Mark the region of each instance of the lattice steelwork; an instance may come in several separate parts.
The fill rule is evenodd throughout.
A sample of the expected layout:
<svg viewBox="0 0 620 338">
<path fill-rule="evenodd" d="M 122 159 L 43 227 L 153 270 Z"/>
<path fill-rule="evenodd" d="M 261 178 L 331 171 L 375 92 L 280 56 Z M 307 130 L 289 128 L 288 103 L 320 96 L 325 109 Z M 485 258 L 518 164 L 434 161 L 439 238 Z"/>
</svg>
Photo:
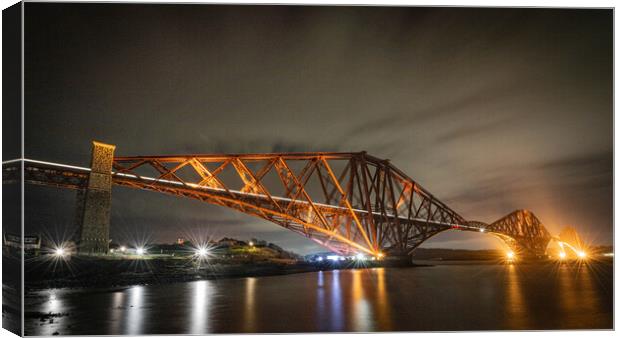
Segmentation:
<svg viewBox="0 0 620 338">
<path fill-rule="evenodd" d="M 543 255 L 551 238 L 552 238 L 547 230 L 534 214 L 526 210 L 517 210 L 495 222 L 488 226 L 488 231 L 508 237 L 507 242 L 513 247 L 518 246 L 526 250 L 530 253 L 537 255 Z"/>
<path fill-rule="evenodd" d="M 118 184 L 194 198 L 235 209 L 268 220 L 305 236 L 331 249 L 344 254 L 362 252 L 373 255 L 388 253 L 395 255 L 406 255 L 426 239 L 441 231 L 465 224 L 464 219 L 388 162 L 362 153 L 298 153 L 276 154 L 209 155 L 139 157 L 115 157 L 114 162 L 114 182 Z M 144 180 L 143 176 L 154 176 L 156 180 Z"/>
<path fill-rule="evenodd" d="M 483 232 L 500 237 L 513 249 L 538 256 L 543 255 L 551 236 L 538 219 L 528 210 L 518 210 L 491 224 L 474 221 L 467 221 L 387 161 L 361 153 L 306 153 L 189 155 L 181 156 L 115 157 L 113 161 L 112 182 L 117 185 L 149 190 L 191 198 L 231 208 L 275 223 L 309 238 L 339 253 L 348 254 L 361 252 L 376 256 L 383 254 L 394 256 L 411 254 L 422 242 L 443 231 L 451 229 Z M 85 189 L 92 169 L 25 159 L 23 179 L 26 183 L 48 185 L 65 188 Z M 3 184 L 17 182 L 20 178 L 21 162 L 13 161 L 3 164 Z"/>
</svg>

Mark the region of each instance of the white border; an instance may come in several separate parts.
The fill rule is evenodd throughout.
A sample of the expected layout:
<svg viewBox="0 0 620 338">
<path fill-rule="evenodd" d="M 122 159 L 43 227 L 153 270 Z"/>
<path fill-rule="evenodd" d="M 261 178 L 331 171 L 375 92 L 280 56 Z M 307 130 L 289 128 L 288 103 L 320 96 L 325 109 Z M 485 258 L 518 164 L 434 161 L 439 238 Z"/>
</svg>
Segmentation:
<svg viewBox="0 0 620 338">
<path fill-rule="evenodd" d="M 253 0 L 252 4 L 335 5 L 404 6 L 459 6 L 482 7 L 558 7 L 615 8 L 615 1 L 607 1 L 597 0 L 593 1 L 525 0 L 502 2 L 487 0 L 466 1 L 462 0 L 445 0 L 440 2 L 425 0 L 412 1 L 408 0 L 373 1 L 331 0 L 313 0 L 299 1 L 283 0 L 277 1 Z M 591 337 L 607 337 L 613 335 L 614 331 L 559 331 L 509 332 L 505 331 L 493 332 L 486 332 L 462 332 L 456 333 L 459 337 L 514 337 L 525 333 L 531 337 L 543 336 L 563 338 L 582 337 L 585 333 Z M 615 227 L 618 222 L 616 210 L 620 206 L 620 202 L 616 198 L 616 186 L 615 177 L 620 172 L 618 168 L 615 155 L 616 144 L 615 131 L 619 128 L 619 123 L 615 117 L 615 98 L 618 94 L 615 81 L 617 71 L 615 67 L 616 61 L 615 44 L 618 33 L 615 23 L 615 12 L 614 14 L 614 200 L 614 244 L 618 236 Z M 214 2 L 197 2 L 166 0 L 160 0 L 140 1 L 127 1 L 133 3 L 191 3 L 248 4 L 248 1 L 229 0 Z M 24 156 L 24 105 L 23 78 L 24 73 L 23 62 L 24 35 L 23 26 L 23 4 L 22 7 L 22 105 L 22 160 Z M 369 337 L 409 337 L 412 333 L 383 333 L 363 334 Z M 417 333 L 413 334 L 417 337 L 439 337 L 453 335 L 454 333 Z M 0 0 L 3 9 L 17 3 L 16 1 Z M 288 335 L 225 335 L 229 337 L 268 336 L 290 336 Z M 59 2 L 80 2 L 84 3 L 93 2 L 121 2 L 119 1 L 93 1 L 75 0 L 73 1 L 55 1 Z M 326 334 L 296 334 L 295 337 L 318 337 Z M 23 239 L 24 196 L 22 192 L 22 241 Z M 614 328 L 616 316 L 615 306 L 618 295 L 614 292 Z M 342 337 L 348 336 L 352 334 L 329 334 L 329 337 Z M 13 335 L 5 330 L 0 330 L 0 336 Z M 616 276 L 614 263 L 614 291 L 618 282 Z M 22 292 L 22 312 L 24 305 Z M 159 336 L 163 337 L 178 337 L 176 336 Z M 23 266 L 22 268 L 22 283 L 23 281 Z M 22 333 L 24 323 L 22 318 Z M 2 144 L 0 138 L 0 150 Z"/>
</svg>

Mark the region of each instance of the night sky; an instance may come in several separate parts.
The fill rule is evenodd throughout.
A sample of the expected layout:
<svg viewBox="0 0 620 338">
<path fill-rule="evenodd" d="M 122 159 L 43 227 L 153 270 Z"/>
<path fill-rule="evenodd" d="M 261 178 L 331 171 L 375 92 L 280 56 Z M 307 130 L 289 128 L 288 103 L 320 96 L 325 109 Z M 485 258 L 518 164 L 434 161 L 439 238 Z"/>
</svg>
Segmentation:
<svg viewBox="0 0 620 338">
<path fill-rule="evenodd" d="M 516 209 L 530 209 L 554 235 L 567 225 L 574 226 L 586 239 L 602 244 L 612 243 L 613 118 L 612 83 L 612 10 L 502 9 L 171 5 L 25 3 L 25 142 L 27 158 L 88 166 L 92 139 L 115 144 L 118 156 L 229 152 L 334 151 L 366 151 L 378 157 L 386 158 L 467 219 L 491 222 Z M 207 232 L 217 237 L 262 238 L 303 254 L 321 248 L 304 238 L 268 222 L 224 208 L 157 193 L 113 187 L 111 238 L 117 240 L 146 235 L 155 241 L 170 242 L 189 232 Z M 26 188 L 26 233 L 40 231 L 51 233 L 68 232 L 73 226 L 75 192 L 39 187 Z M 428 247 L 477 248 L 497 247 L 498 242 L 477 233 L 447 232 L 424 244 Z"/>
</svg>

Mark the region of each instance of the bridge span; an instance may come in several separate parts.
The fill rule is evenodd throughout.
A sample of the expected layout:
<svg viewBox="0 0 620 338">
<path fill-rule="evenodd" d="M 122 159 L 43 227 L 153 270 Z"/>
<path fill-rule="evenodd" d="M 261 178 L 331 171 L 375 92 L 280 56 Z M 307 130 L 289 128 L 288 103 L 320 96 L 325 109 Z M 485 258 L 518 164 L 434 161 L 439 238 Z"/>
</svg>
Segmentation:
<svg viewBox="0 0 620 338">
<path fill-rule="evenodd" d="M 361 152 L 351 153 L 317 152 L 312 153 L 219 154 L 160 156 L 114 157 L 114 146 L 93 142 L 91 168 L 26 159 L 3 162 L 3 185 L 24 179 L 24 183 L 74 189 L 78 192 L 78 217 L 81 234 L 77 245 L 81 253 L 105 253 L 108 249 L 111 186 L 115 185 L 187 197 L 226 207 L 267 220 L 297 233 L 341 254 L 365 253 L 377 257 L 410 255 L 424 241 L 441 232 L 449 230 L 484 232 L 498 237 L 514 251 L 524 255 L 543 256 L 551 239 L 559 239 L 551 235 L 534 214 L 526 210 L 518 210 L 490 224 L 466 220 L 389 162 Z"/>
</svg>

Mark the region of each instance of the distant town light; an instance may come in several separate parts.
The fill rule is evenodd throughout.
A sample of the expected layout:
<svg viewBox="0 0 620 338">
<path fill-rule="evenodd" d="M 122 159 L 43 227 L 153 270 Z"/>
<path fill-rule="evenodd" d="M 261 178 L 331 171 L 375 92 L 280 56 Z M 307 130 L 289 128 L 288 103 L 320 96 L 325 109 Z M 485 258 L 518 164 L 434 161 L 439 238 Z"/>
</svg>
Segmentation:
<svg viewBox="0 0 620 338">
<path fill-rule="evenodd" d="M 564 252 L 560 252 L 559 257 L 561 258 L 559 259 L 564 259 L 566 257 L 566 253 Z"/>
<path fill-rule="evenodd" d="M 250 246 L 254 246 L 254 244 L 251 240 L 249 243 Z"/>
<path fill-rule="evenodd" d="M 362 254 L 360 253 L 355 256 L 357 260 L 364 260 L 365 258 L 366 257 Z"/>
<path fill-rule="evenodd" d="M 384 254 L 382 253 L 378 253 L 377 255 L 378 259 L 380 259 L 384 257 Z"/>
<path fill-rule="evenodd" d="M 323 261 L 323 257 L 319 256 L 317 259 L 317 261 L 320 261 L 318 262 Z"/>
<path fill-rule="evenodd" d="M 480 228 L 479 232 L 480 231 L 482 233 L 486 232 L 485 231 L 485 229 L 484 228 Z"/>
<path fill-rule="evenodd" d="M 120 249 L 121 252 L 125 252 L 126 251 L 126 247 L 125 246 L 121 246 Z"/>
<path fill-rule="evenodd" d="M 115 249 L 110 249 L 110 253 L 114 253 L 115 251 Z"/>
<path fill-rule="evenodd" d="M 136 249 L 136 253 L 139 255 L 143 255 L 145 253 L 145 249 L 141 247 L 140 247 Z"/>
<path fill-rule="evenodd" d="M 61 257 L 65 256 L 66 253 L 64 248 L 60 247 L 55 249 L 54 254 L 55 255 L 59 257 Z"/>
<path fill-rule="evenodd" d="M 204 258 L 208 256 L 209 252 L 209 250 L 205 247 L 200 247 L 196 249 L 195 255 L 201 258 Z"/>
<path fill-rule="evenodd" d="M 586 254 L 584 251 L 579 251 L 578 254 L 579 258 L 586 258 L 587 255 Z"/>
<path fill-rule="evenodd" d="M 326 257 L 328 260 L 337 261 L 339 258 L 339 256 L 335 255 L 330 255 Z"/>
<path fill-rule="evenodd" d="M 513 259 L 515 255 L 514 252 L 510 251 L 506 253 L 508 259 L 511 259 L 509 260 Z"/>
</svg>

